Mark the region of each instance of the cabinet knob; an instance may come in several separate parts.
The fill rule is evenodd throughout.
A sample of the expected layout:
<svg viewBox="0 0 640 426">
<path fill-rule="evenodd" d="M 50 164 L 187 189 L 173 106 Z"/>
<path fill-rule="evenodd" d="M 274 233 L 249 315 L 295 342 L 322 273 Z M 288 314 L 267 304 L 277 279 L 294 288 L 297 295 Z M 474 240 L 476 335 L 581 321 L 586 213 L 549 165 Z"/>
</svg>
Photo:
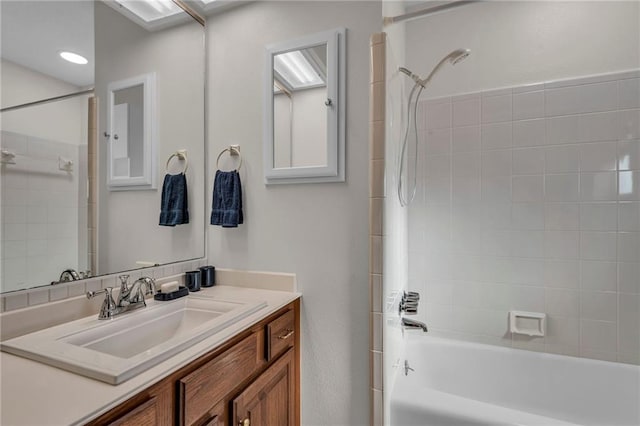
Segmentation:
<svg viewBox="0 0 640 426">
<path fill-rule="evenodd" d="M 239 422 L 239 426 L 250 426 L 251 424 L 251 422 L 249 418 L 245 418 Z"/>
</svg>

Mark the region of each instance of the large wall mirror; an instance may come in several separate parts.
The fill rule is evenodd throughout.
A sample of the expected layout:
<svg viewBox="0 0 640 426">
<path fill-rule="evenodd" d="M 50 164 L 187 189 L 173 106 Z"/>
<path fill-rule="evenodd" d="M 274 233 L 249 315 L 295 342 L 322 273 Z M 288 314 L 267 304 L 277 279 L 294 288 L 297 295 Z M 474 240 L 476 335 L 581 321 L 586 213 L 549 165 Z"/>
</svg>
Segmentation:
<svg viewBox="0 0 640 426">
<path fill-rule="evenodd" d="M 265 90 L 264 159 L 265 180 L 267 184 L 289 183 L 336 182 L 345 181 L 344 141 L 345 29 L 336 29 L 296 39 L 270 45 L 266 47 Z"/>
<path fill-rule="evenodd" d="M 70 279 L 101 275 L 203 257 L 205 253 L 205 143 L 204 136 L 205 34 L 203 25 L 171 1 L 146 2 L 134 1 L 48 1 L 0 1 L 2 56 L 1 170 L 0 291 L 7 292 L 51 284 L 63 278 Z M 154 144 L 152 181 L 135 191 L 110 191 L 108 179 L 108 152 L 114 149 L 120 154 L 119 168 L 126 162 L 130 177 L 141 174 L 135 146 L 111 145 L 109 118 L 109 89 L 119 82 L 146 75 L 155 76 L 153 108 L 156 125 L 148 140 Z M 189 223 L 171 227 L 159 225 L 162 179 L 166 173 L 174 174 L 186 169 L 189 206 Z M 128 104 L 128 134 L 135 140 L 135 130 L 146 125 L 136 121 L 136 94 L 116 90 L 115 104 Z M 60 55 L 65 50 L 82 56 L 78 63 L 65 62 Z M 183 154 L 166 161 L 179 150 Z M 62 273 L 72 269 L 77 275 Z"/>
</svg>

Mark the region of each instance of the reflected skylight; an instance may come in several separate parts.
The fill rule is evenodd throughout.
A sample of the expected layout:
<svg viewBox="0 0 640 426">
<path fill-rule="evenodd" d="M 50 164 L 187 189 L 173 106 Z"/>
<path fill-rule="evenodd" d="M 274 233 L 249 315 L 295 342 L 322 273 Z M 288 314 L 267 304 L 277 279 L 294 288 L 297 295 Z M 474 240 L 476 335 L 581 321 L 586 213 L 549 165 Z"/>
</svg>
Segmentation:
<svg viewBox="0 0 640 426">
<path fill-rule="evenodd" d="M 147 0 L 143 1 L 137 0 L 118 0 L 118 3 L 143 20 L 148 23 L 156 20 L 165 18 L 182 12 L 182 9 L 175 4 L 172 0 Z"/>
<path fill-rule="evenodd" d="M 300 51 L 293 51 L 274 56 L 274 69 L 280 76 L 288 86 L 295 90 L 303 88 L 320 86 L 324 85 L 324 80 L 315 69 L 311 63 L 307 59 Z"/>
</svg>

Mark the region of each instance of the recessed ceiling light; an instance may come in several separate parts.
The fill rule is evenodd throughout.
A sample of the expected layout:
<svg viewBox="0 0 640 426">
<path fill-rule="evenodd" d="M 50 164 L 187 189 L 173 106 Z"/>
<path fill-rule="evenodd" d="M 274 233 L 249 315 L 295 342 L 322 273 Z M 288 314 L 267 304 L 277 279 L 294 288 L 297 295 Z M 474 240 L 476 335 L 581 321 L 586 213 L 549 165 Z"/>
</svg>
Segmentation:
<svg viewBox="0 0 640 426">
<path fill-rule="evenodd" d="M 78 54 L 66 51 L 62 51 L 58 53 L 62 58 L 72 63 L 77 64 L 83 65 L 88 63 L 88 60 L 84 57 Z"/>
</svg>

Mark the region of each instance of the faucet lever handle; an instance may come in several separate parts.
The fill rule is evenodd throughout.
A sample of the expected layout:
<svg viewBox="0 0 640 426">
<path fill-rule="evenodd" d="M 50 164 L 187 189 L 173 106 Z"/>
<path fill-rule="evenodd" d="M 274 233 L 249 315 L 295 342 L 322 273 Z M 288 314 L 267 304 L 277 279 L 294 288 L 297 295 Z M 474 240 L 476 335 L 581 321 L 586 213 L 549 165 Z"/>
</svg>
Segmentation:
<svg viewBox="0 0 640 426">
<path fill-rule="evenodd" d="M 121 285 L 121 292 L 124 291 L 128 290 L 128 281 L 129 275 L 127 274 L 122 274 L 124 275 L 119 275 L 118 278 L 120 279 Z"/>
<path fill-rule="evenodd" d="M 117 312 L 117 306 L 112 296 L 113 287 L 109 287 L 98 291 L 90 291 L 86 293 L 87 299 L 91 299 L 97 295 L 105 293 L 105 298 L 101 306 L 100 312 L 98 318 L 99 319 L 109 319 L 113 317 Z"/>
<path fill-rule="evenodd" d="M 420 300 L 420 295 L 418 292 L 408 291 L 410 292 L 405 292 L 403 296 L 403 299 L 407 301 L 414 301 L 416 302 Z"/>
</svg>

